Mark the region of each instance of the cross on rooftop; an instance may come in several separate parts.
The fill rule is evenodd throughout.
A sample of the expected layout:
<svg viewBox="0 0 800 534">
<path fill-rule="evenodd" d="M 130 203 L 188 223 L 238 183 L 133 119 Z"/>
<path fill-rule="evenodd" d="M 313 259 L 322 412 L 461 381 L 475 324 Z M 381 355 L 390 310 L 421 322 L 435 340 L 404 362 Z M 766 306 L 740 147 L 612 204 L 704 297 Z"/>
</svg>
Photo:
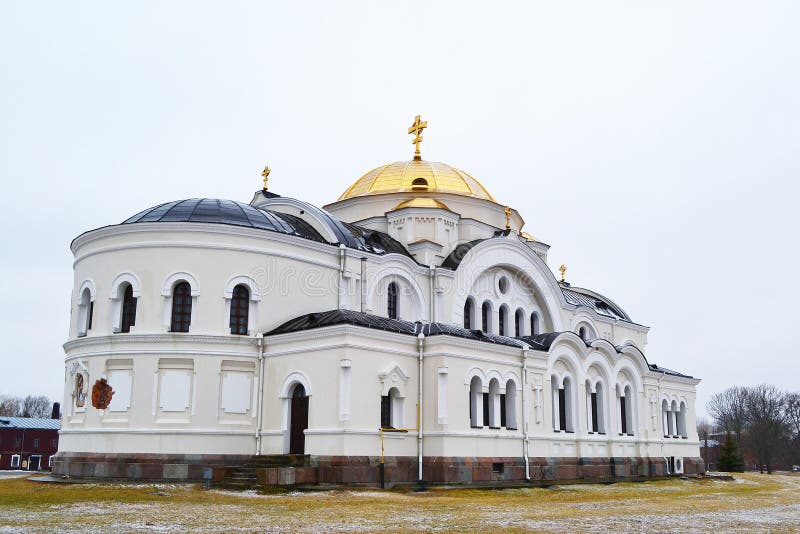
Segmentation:
<svg viewBox="0 0 800 534">
<path fill-rule="evenodd" d="M 408 134 L 414 134 L 415 136 L 412 142 L 415 146 L 414 160 L 419 161 L 421 160 L 421 156 L 419 148 L 419 144 L 423 141 L 423 137 L 421 135 L 423 129 L 427 128 L 427 121 L 421 121 L 421 115 L 416 115 L 414 122 L 408 130 Z"/>
</svg>

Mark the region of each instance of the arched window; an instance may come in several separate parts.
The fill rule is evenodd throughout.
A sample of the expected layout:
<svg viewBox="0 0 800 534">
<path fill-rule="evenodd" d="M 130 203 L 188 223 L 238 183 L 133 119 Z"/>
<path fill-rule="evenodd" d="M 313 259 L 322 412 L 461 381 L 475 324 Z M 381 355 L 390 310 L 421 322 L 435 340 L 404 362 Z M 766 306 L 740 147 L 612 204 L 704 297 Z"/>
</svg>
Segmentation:
<svg viewBox="0 0 800 534">
<path fill-rule="evenodd" d="M 626 435 L 633 436 L 634 434 L 632 396 L 632 391 L 630 386 L 626 386 L 622 394 L 619 398 L 620 431 L 620 435 Z"/>
<path fill-rule="evenodd" d="M 518 337 L 524 335 L 524 319 L 525 315 L 523 309 L 517 309 L 515 313 L 515 336 Z"/>
<path fill-rule="evenodd" d="M 671 416 L 668 402 L 665 398 L 661 404 L 663 436 L 666 438 L 672 436 L 671 425 Z"/>
<path fill-rule="evenodd" d="M 516 383 L 512 380 L 508 380 L 505 387 L 506 393 L 501 396 L 501 407 L 502 411 L 501 416 L 501 426 L 511 430 L 517 430 L 516 405 Z"/>
<path fill-rule="evenodd" d="M 605 393 L 603 383 L 598 383 L 597 382 L 593 399 L 594 408 L 593 419 L 596 423 L 596 428 L 594 431 L 601 434 L 605 434 L 606 431 L 604 418 L 605 412 Z"/>
<path fill-rule="evenodd" d="M 240 284 L 235 286 L 232 292 L 230 308 L 230 330 L 231 334 L 242 335 L 247 335 L 248 331 L 250 296 L 250 291 L 245 285 Z"/>
<path fill-rule="evenodd" d="M 417 191 L 424 191 L 428 189 L 429 185 L 426 179 L 421 177 L 413 180 L 412 183 L 412 190 Z"/>
<path fill-rule="evenodd" d="M 554 376 L 552 380 L 553 398 L 553 426 L 555 431 L 573 432 L 573 419 L 572 415 L 573 409 L 572 403 L 573 387 L 571 378 L 565 377 L 559 388 L 559 380 Z"/>
<path fill-rule="evenodd" d="M 130 327 L 135 326 L 137 302 L 138 298 L 133 296 L 133 288 L 131 284 L 127 283 L 124 290 L 122 308 L 121 310 L 120 333 L 126 333 L 130 332 Z"/>
<path fill-rule="evenodd" d="M 483 425 L 483 405 L 482 382 L 479 376 L 475 376 L 471 379 L 469 395 L 470 417 L 470 424 L 471 428 L 481 428 Z"/>
<path fill-rule="evenodd" d="M 467 298 L 464 305 L 464 312 L 463 323 L 465 329 L 473 329 L 473 322 L 472 320 L 474 312 L 474 304 L 471 298 Z"/>
<path fill-rule="evenodd" d="M 78 307 L 78 337 L 86 336 L 88 332 L 92 328 L 93 310 L 93 302 L 91 292 L 91 290 L 87 287 L 82 290 Z"/>
<path fill-rule="evenodd" d="M 392 282 L 388 285 L 387 294 L 387 316 L 391 319 L 398 319 L 398 290 L 396 282 Z"/>
<path fill-rule="evenodd" d="M 587 340 L 587 332 L 586 328 L 582 326 L 581 328 L 580 326 L 578 333 L 579 337 L 585 341 Z"/>
<path fill-rule="evenodd" d="M 605 434 L 604 417 L 604 392 L 602 383 L 598 382 L 595 386 L 594 391 L 592 391 L 591 383 L 587 381 L 586 387 L 588 416 L 587 420 L 588 424 L 588 431 L 592 433 Z"/>
<path fill-rule="evenodd" d="M 387 395 L 381 397 L 381 428 L 403 428 L 402 415 L 402 400 L 398 388 L 394 387 L 389 390 Z"/>
<path fill-rule="evenodd" d="M 482 317 L 482 323 L 481 328 L 484 333 L 490 333 L 490 326 L 491 306 L 487 300 L 482 305 L 482 311 L 481 309 Z"/>
<path fill-rule="evenodd" d="M 669 425 L 670 435 L 673 437 L 678 437 L 678 406 L 676 401 L 672 401 L 670 406 L 669 421 Z"/>
<path fill-rule="evenodd" d="M 678 434 L 683 438 L 687 438 L 686 419 L 686 414 L 687 408 L 685 403 L 681 401 L 680 406 L 678 413 L 677 422 L 678 422 L 677 426 Z"/>
<path fill-rule="evenodd" d="M 188 282 L 181 281 L 174 286 L 172 295 L 171 332 L 189 332 L 190 323 L 191 321 L 192 303 L 191 288 Z"/>
<path fill-rule="evenodd" d="M 499 335 L 503 336 L 507 335 L 507 330 L 506 330 L 508 322 L 508 308 L 504 305 L 500 307 L 499 314 Z"/>
<path fill-rule="evenodd" d="M 499 387 L 499 382 L 495 377 L 489 381 L 488 406 L 488 426 L 491 428 L 500 428 L 501 424 L 501 402 Z"/>
<path fill-rule="evenodd" d="M 532 312 L 530 318 L 530 335 L 533 336 L 540 334 L 539 320 L 539 316 L 536 312 Z"/>
</svg>

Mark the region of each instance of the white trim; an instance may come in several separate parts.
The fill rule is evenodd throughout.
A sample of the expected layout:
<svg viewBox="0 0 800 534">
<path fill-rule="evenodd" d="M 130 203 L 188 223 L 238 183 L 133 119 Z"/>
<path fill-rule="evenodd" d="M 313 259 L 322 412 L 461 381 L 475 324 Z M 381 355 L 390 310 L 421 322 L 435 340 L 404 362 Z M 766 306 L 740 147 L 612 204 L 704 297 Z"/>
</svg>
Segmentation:
<svg viewBox="0 0 800 534">
<path fill-rule="evenodd" d="M 141 293 L 141 285 L 138 277 L 134 273 L 128 272 L 124 272 L 117 275 L 114 279 L 111 285 L 111 290 L 109 298 L 113 300 L 122 300 L 123 296 L 119 294 L 119 287 L 121 284 L 126 282 L 130 284 L 132 288 L 132 296 L 138 298 Z"/>
<path fill-rule="evenodd" d="M 192 298 L 200 295 L 199 286 L 196 278 L 191 274 L 187 272 L 174 272 L 166 278 L 162 290 L 162 296 L 171 298 L 174 287 L 176 284 L 182 281 L 186 281 L 190 285 Z"/>
<path fill-rule="evenodd" d="M 301 371 L 296 370 L 289 373 L 284 380 L 279 393 L 279 398 L 283 399 L 287 399 L 291 398 L 290 388 L 297 383 L 303 385 L 306 395 L 310 397 L 312 393 L 311 383 L 307 376 Z"/>
<path fill-rule="evenodd" d="M 256 281 L 249 276 L 243 275 L 238 275 L 230 278 L 226 283 L 224 287 L 223 296 L 226 299 L 232 299 L 232 292 L 235 287 L 240 284 L 247 286 L 250 293 L 250 300 L 257 302 L 261 300 L 261 295 L 259 287 Z"/>
</svg>

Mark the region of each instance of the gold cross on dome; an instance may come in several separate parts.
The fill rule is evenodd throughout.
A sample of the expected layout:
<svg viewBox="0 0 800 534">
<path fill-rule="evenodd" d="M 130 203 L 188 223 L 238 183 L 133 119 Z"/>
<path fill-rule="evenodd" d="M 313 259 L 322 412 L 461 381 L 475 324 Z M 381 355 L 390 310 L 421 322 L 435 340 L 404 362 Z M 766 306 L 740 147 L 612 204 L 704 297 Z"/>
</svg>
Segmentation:
<svg viewBox="0 0 800 534">
<path fill-rule="evenodd" d="M 414 122 L 408 130 L 408 134 L 414 134 L 415 136 L 412 142 L 415 146 L 414 160 L 419 161 L 421 160 L 421 156 L 419 148 L 419 144 L 423 141 L 423 137 L 421 135 L 423 129 L 427 128 L 427 121 L 421 121 L 421 115 L 416 115 Z"/>
<path fill-rule="evenodd" d="M 265 166 L 263 171 L 262 171 L 261 175 L 263 178 L 263 190 L 266 191 L 268 190 L 268 178 L 271 171 L 269 167 Z"/>
<path fill-rule="evenodd" d="M 566 266 L 562 264 L 559 269 L 559 270 L 561 274 L 561 282 L 564 283 L 565 281 L 565 274 L 567 270 L 567 268 Z"/>
<path fill-rule="evenodd" d="M 507 230 L 511 228 L 510 223 L 511 216 L 512 212 L 511 208 L 509 206 L 505 206 L 507 207 L 504 207 L 504 211 L 506 223 L 505 227 Z"/>
</svg>

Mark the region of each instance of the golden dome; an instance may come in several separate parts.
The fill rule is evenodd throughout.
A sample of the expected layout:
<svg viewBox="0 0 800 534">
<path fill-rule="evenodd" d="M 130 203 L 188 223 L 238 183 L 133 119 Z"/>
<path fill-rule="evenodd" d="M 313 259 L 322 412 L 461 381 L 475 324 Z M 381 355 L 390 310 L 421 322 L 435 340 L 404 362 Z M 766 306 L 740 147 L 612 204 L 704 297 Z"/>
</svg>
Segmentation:
<svg viewBox="0 0 800 534">
<path fill-rule="evenodd" d="M 437 208 L 450 210 L 448 206 L 442 202 L 432 198 L 426 197 L 416 197 L 401 202 L 391 210 L 393 211 L 405 208 L 412 207 Z"/>
<path fill-rule="evenodd" d="M 467 173 L 443 163 L 412 160 L 392 163 L 373 169 L 362 176 L 339 197 L 339 201 L 351 198 L 388 193 L 406 192 L 449 193 L 483 199 L 496 202 L 490 193 L 477 180 Z"/>
</svg>

